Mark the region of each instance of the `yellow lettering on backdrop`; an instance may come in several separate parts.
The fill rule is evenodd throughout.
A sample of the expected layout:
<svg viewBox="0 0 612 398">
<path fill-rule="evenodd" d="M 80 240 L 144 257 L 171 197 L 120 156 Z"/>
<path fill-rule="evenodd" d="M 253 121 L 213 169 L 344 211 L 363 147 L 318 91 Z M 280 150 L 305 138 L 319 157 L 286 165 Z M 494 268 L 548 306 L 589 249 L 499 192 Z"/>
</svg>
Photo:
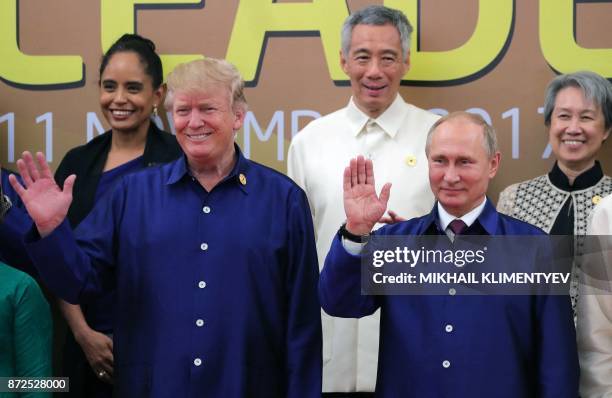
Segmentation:
<svg viewBox="0 0 612 398">
<path fill-rule="evenodd" d="M 413 43 L 418 43 L 418 28 L 417 24 L 418 0 L 388 0 L 383 3 L 389 7 L 402 10 L 407 16 L 414 28 L 411 49 L 411 67 L 406 76 L 407 80 L 429 82 L 443 82 L 467 78 L 477 74 L 485 69 L 494 62 L 504 49 L 512 29 L 514 0 L 478 0 L 478 17 L 476 26 L 472 35 L 464 44 L 452 50 L 435 52 L 431 51 L 417 51 Z"/>
<path fill-rule="evenodd" d="M 349 15 L 345 0 L 314 0 L 309 3 L 274 3 L 270 0 L 250 0 L 240 1 L 226 57 L 231 62 L 237 66 L 246 82 L 254 82 L 257 78 L 257 69 L 262 61 L 264 40 L 268 32 L 284 32 L 293 36 L 304 35 L 305 32 L 319 32 L 322 42 L 325 56 L 331 77 L 335 80 L 343 80 L 347 78 L 339 66 L 340 36 L 340 29 L 344 20 Z"/>
<path fill-rule="evenodd" d="M 56 56 L 30 55 L 23 54 L 18 47 L 17 38 L 18 23 L 17 18 L 17 0 L 0 1 L 0 77 L 5 80 L 17 85 L 35 86 L 68 85 L 77 83 L 83 80 L 83 59 L 79 56 L 55 55 Z"/>
<path fill-rule="evenodd" d="M 545 59 L 552 68 L 561 73 L 567 73 L 586 69 L 591 70 L 606 77 L 612 77 L 612 49 L 588 49 L 577 44 L 574 34 L 574 24 L 576 16 L 574 14 L 574 0 L 540 0 L 539 17 L 539 31 L 541 48 Z"/>
<path fill-rule="evenodd" d="M 198 4 L 202 0 L 101 0 L 101 36 L 103 53 L 122 35 L 126 33 L 135 31 L 135 19 L 136 15 L 135 6 L 138 4 L 157 4 L 161 5 L 182 4 Z M 204 57 L 200 54 L 164 55 L 160 55 L 164 71 L 166 75 L 173 70 L 176 65 Z"/>
</svg>

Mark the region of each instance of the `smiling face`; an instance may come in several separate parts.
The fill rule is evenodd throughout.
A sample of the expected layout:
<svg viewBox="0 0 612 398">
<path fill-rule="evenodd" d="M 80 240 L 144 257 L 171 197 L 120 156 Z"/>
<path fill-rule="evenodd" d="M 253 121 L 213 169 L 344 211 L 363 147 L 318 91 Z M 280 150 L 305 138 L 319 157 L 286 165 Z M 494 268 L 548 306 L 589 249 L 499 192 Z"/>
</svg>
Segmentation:
<svg viewBox="0 0 612 398">
<path fill-rule="evenodd" d="M 145 73 L 145 69 L 136 53 L 132 52 L 118 52 L 111 57 L 101 76 L 100 87 L 100 105 L 104 116 L 114 132 L 133 133 L 141 132 L 146 133 L 153 107 L 160 105 L 163 94 L 163 88 L 154 89 L 151 77 Z"/>
<path fill-rule="evenodd" d="M 189 91 L 179 91 L 175 93 L 172 108 L 172 112 L 177 139 L 187 158 L 189 163 L 193 168 L 212 167 L 222 163 L 234 154 L 234 139 L 235 133 L 242 125 L 244 117 L 244 112 L 231 108 L 229 88 L 219 85 L 211 85 L 205 89 L 193 92 Z"/>
<path fill-rule="evenodd" d="M 428 151 L 429 175 L 430 185 L 434 195 L 447 212 L 457 217 L 461 217 L 481 204 L 485 198 L 489 182 L 495 175 L 499 166 L 500 156 L 499 151 L 490 157 L 485 149 L 483 127 L 463 117 L 456 117 L 440 124 L 433 134 Z"/>
<path fill-rule="evenodd" d="M 553 151 L 561 167 L 579 172 L 587 169 L 593 166 L 599 150 L 603 142 L 609 135 L 610 131 L 605 129 L 605 123 L 602 111 L 595 103 L 586 99 L 582 90 L 577 87 L 570 86 L 560 90 L 557 94 L 554 107 L 551 116 L 549 131 L 549 141 Z"/>
<path fill-rule="evenodd" d="M 350 78 L 354 101 L 359 109 L 373 118 L 377 117 L 389 107 L 397 95 L 402 78 L 409 69 L 409 53 L 403 58 L 399 31 L 392 25 L 368 25 L 360 24 L 355 26 L 352 32 L 351 41 L 349 52 L 346 56 L 341 53 L 341 65 L 344 71 Z"/>
</svg>

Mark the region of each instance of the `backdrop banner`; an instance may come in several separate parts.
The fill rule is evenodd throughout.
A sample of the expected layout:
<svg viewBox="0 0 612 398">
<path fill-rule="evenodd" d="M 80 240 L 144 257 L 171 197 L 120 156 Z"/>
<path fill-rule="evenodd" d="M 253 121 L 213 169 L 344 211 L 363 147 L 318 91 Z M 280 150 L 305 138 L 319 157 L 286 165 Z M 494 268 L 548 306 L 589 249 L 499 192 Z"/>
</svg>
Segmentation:
<svg viewBox="0 0 612 398">
<path fill-rule="evenodd" d="M 21 151 L 44 151 L 54 170 L 68 149 L 85 143 L 108 127 L 98 107 L 98 71 L 101 55 L 122 33 L 135 32 L 154 40 L 162 57 L 166 75 L 176 64 L 206 56 L 228 59 L 238 67 L 247 84 L 246 95 L 251 109 L 236 140 L 248 157 L 285 172 L 287 148 L 292 137 L 311 120 L 345 106 L 351 93 L 348 80 L 339 65 L 340 27 L 350 12 L 370 4 L 382 4 L 403 10 L 415 28 L 411 49 L 411 65 L 400 90 L 406 101 L 441 114 L 462 109 L 480 114 L 497 128 L 502 154 L 501 170 L 489 190 L 494 202 L 503 187 L 547 172 L 553 161 L 541 112 L 545 86 L 556 74 L 588 69 L 612 79 L 612 1 L 574 0 L 401 0 L 374 1 L 316 0 L 309 1 L 237 0 L 209 1 L 197 0 L 8 0 L 0 2 L 0 164 L 13 169 Z M 599 158 L 607 175 L 612 172 L 612 147 L 606 143 Z M 170 132 L 174 129 L 164 111 L 157 122 Z"/>
</svg>

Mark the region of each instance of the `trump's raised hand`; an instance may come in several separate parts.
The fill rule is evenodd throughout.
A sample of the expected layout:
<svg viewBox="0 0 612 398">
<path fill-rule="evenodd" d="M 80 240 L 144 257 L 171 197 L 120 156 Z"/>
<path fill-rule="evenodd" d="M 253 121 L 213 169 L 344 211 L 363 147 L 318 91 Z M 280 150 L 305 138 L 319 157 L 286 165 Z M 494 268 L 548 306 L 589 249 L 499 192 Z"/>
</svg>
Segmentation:
<svg viewBox="0 0 612 398">
<path fill-rule="evenodd" d="M 49 235 L 65 219 L 72 200 L 72 191 L 76 175 L 71 175 L 65 180 L 63 189 L 59 188 L 55 181 L 43 154 L 39 151 L 36 155 L 36 163 L 30 153 L 26 151 L 17 162 L 17 166 L 25 186 L 21 185 L 14 175 L 9 176 L 9 181 L 20 197 L 36 226 L 41 237 Z"/>
<path fill-rule="evenodd" d="M 359 155 L 356 159 L 351 159 L 349 167 L 345 168 L 343 179 L 343 186 L 344 206 L 347 219 L 346 229 L 350 232 L 356 235 L 365 235 L 370 233 L 375 224 L 381 219 L 385 212 L 390 194 L 391 183 L 384 184 L 379 197 L 376 193 L 372 161 Z"/>
</svg>

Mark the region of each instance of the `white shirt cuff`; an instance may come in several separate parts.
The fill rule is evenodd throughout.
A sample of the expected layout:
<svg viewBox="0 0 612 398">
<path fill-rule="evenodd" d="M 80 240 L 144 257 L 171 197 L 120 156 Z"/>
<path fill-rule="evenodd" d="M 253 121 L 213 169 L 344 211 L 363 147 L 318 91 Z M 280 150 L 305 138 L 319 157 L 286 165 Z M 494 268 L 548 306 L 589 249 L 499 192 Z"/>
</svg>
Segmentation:
<svg viewBox="0 0 612 398">
<path fill-rule="evenodd" d="M 365 245 L 364 243 L 359 243 L 351 241 L 342 237 L 341 240 L 344 248 L 349 254 L 354 255 L 360 255 Z"/>
</svg>

